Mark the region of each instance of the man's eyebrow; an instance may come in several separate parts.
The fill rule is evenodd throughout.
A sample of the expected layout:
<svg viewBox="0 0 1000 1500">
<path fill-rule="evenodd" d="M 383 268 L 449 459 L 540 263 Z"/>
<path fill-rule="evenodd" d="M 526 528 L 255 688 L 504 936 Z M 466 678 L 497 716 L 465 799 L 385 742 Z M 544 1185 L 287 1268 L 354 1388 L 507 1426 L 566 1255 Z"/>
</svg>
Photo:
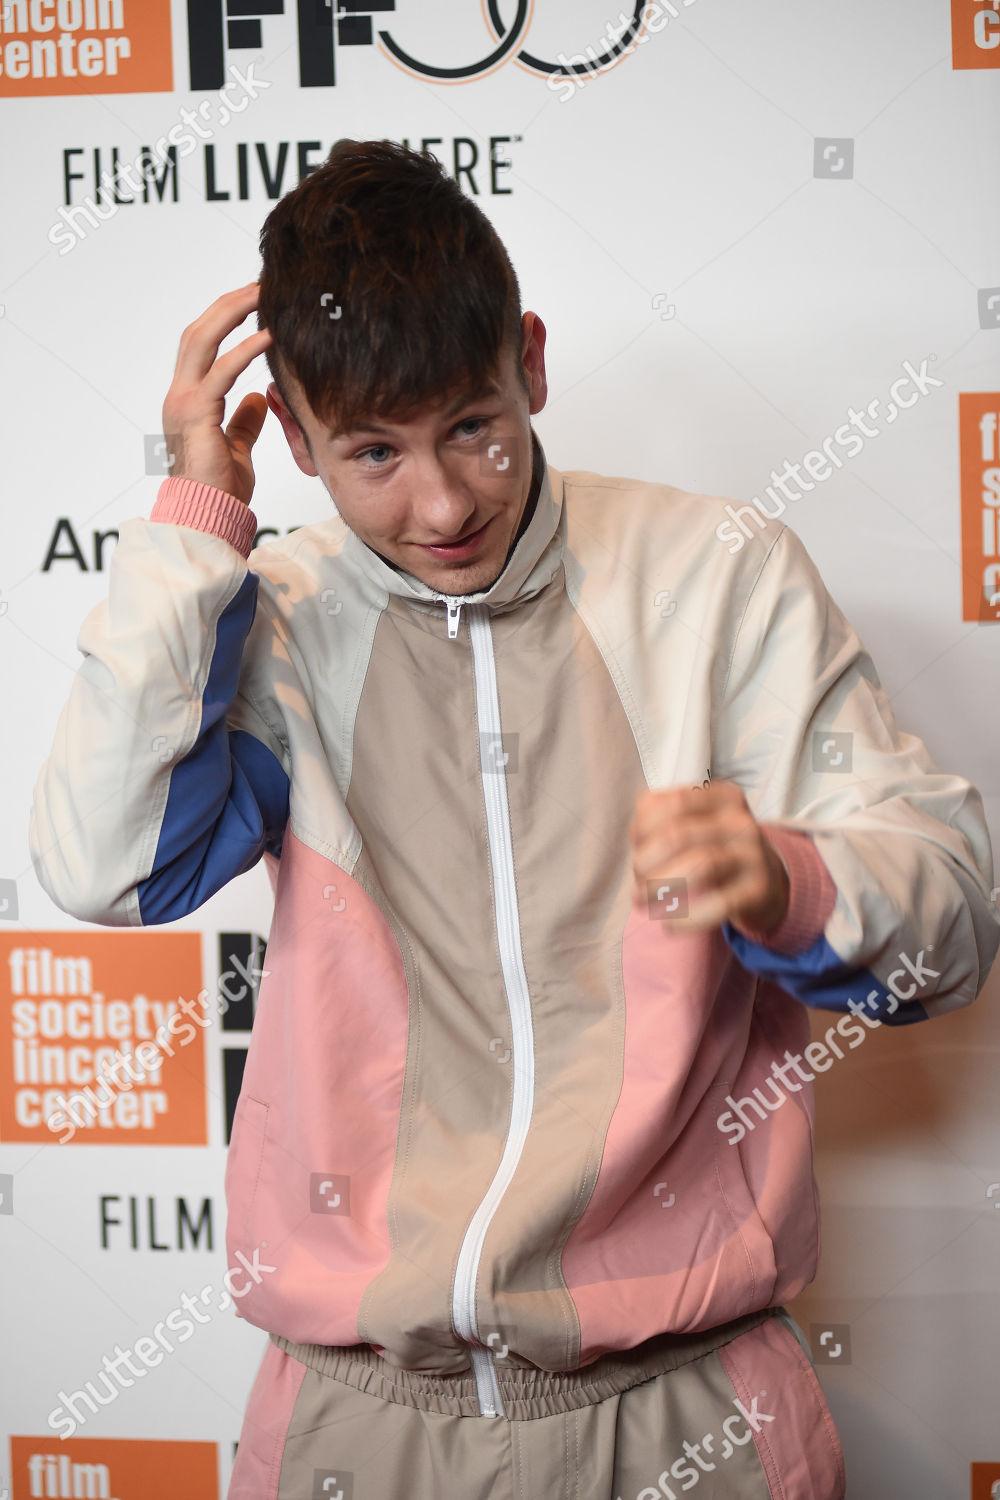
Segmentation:
<svg viewBox="0 0 1000 1500">
<path fill-rule="evenodd" d="M 442 415 L 447 421 L 459 410 L 476 401 L 496 397 L 502 394 L 500 387 L 493 381 L 477 390 L 463 393 L 452 402 Z M 349 431 L 341 428 L 329 430 L 329 440 L 334 441 L 340 438 L 369 433 L 390 435 L 391 429 L 374 422 L 364 422 Z"/>
</svg>

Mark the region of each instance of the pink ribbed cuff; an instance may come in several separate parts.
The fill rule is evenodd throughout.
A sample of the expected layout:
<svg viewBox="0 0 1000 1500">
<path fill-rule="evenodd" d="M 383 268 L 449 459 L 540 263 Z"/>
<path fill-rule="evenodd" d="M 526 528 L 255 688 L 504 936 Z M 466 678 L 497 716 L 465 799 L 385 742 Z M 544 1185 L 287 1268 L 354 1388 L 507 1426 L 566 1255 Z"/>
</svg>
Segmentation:
<svg viewBox="0 0 1000 1500">
<path fill-rule="evenodd" d="M 257 529 L 256 517 L 247 505 L 231 494 L 208 484 L 191 479 L 169 477 L 162 482 L 150 516 L 151 520 L 187 526 L 216 535 L 232 544 L 244 558 L 249 556 Z"/>
<path fill-rule="evenodd" d="M 783 921 L 770 934 L 741 929 L 745 936 L 777 952 L 788 954 L 805 951 L 820 937 L 836 901 L 836 887 L 812 839 L 807 834 L 778 825 L 764 823 L 761 828 L 782 859 L 789 876 L 789 905 Z"/>
</svg>

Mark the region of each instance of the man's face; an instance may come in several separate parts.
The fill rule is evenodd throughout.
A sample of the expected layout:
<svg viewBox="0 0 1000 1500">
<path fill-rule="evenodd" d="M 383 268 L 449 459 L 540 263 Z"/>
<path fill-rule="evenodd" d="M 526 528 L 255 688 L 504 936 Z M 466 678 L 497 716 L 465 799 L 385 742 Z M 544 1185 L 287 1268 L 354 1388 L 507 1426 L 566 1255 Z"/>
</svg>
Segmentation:
<svg viewBox="0 0 1000 1500">
<path fill-rule="evenodd" d="M 505 346 L 491 394 L 477 396 L 461 391 L 422 407 L 404 423 L 368 422 L 349 433 L 336 431 L 315 416 L 296 381 L 290 380 L 289 397 L 300 419 L 285 405 L 275 384 L 269 385 L 266 400 L 281 422 L 295 460 L 304 473 L 321 478 L 346 525 L 375 552 L 439 592 L 460 595 L 487 589 L 502 571 L 520 526 L 531 487 L 533 453 L 529 417 L 544 407 L 547 391 L 544 366 L 545 325 L 530 311 L 523 316 L 521 357 L 530 389 L 526 391 L 518 378 L 515 351 Z M 442 545 L 477 533 L 460 547 Z"/>
</svg>

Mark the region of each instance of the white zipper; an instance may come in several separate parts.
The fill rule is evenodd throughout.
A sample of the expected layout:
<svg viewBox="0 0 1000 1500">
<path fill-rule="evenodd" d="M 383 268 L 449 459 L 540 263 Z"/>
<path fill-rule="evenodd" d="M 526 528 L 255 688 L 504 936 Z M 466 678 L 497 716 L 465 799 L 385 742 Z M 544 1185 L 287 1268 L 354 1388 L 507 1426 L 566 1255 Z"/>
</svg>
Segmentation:
<svg viewBox="0 0 1000 1500">
<path fill-rule="evenodd" d="M 505 758 L 497 757 L 497 771 L 482 771 L 483 735 L 500 742 L 501 726 L 488 607 L 472 605 L 458 596 L 439 596 L 447 599 L 449 638 L 456 638 L 463 602 L 467 606 L 474 661 L 479 750 L 495 896 L 498 944 L 511 1024 L 513 1086 L 510 1121 L 504 1151 L 493 1178 L 465 1233 L 457 1261 L 452 1312 L 457 1333 L 469 1343 L 482 1416 L 504 1416 L 495 1367 L 495 1356 L 481 1338 L 476 1319 L 476 1282 L 486 1233 L 520 1161 L 533 1108 L 534 1058 L 531 1007 L 521 948 L 506 783 Z"/>
<path fill-rule="evenodd" d="M 448 635 L 450 639 L 456 639 L 458 632 L 462 600 L 449 596 L 440 596 L 446 599 L 447 608 Z"/>
</svg>

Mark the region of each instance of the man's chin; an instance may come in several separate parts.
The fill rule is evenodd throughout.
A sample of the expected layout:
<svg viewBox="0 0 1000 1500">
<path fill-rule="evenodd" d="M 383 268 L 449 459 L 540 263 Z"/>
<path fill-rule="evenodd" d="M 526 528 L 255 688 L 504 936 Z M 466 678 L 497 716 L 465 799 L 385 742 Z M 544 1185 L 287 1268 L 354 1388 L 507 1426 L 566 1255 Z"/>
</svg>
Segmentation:
<svg viewBox="0 0 1000 1500">
<path fill-rule="evenodd" d="M 506 553 L 500 556 L 493 546 L 481 557 L 474 557 L 464 564 L 450 564 L 415 546 L 406 549 L 405 555 L 391 557 L 372 548 L 380 559 L 398 572 L 405 572 L 439 593 L 460 596 L 482 592 L 490 588 L 506 567 L 513 549 L 509 546 Z"/>
<path fill-rule="evenodd" d="M 444 567 L 440 571 L 429 570 L 424 566 L 418 574 L 413 568 L 407 570 L 437 592 L 457 597 L 478 593 L 489 589 L 499 576 L 501 570 L 494 566 L 487 568 L 472 568 Z"/>
<path fill-rule="evenodd" d="M 450 564 L 414 549 L 419 555 L 396 564 L 438 592 L 458 596 L 481 592 L 491 587 L 506 566 L 507 555 L 498 555 L 492 546 L 482 558 L 473 558 L 464 564 Z"/>
</svg>

